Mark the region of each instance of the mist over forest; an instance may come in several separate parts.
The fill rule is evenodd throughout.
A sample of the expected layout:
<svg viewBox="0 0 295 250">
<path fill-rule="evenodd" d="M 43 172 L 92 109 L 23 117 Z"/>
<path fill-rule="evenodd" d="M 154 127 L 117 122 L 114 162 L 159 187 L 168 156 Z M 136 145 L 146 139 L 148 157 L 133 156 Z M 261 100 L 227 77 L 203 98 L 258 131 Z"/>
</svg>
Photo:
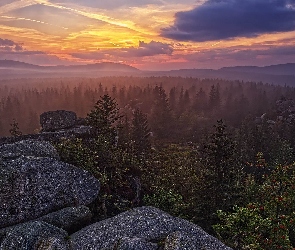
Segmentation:
<svg viewBox="0 0 295 250">
<path fill-rule="evenodd" d="M 156 122 L 162 117 L 156 117 L 158 105 L 157 94 L 159 90 L 163 91 L 164 107 L 168 110 L 166 124 L 168 134 L 171 141 L 198 141 L 203 133 L 209 130 L 216 120 L 222 119 L 231 127 L 238 129 L 246 118 L 254 120 L 267 112 L 268 119 L 277 120 L 276 102 L 282 98 L 289 99 L 294 99 L 294 88 L 289 86 L 278 86 L 253 82 L 231 81 L 216 79 L 204 79 L 173 77 L 102 77 L 100 78 L 62 78 L 32 79 L 2 80 L 0 86 L 0 98 L 1 136 L 9 135 L 9 127 L 14 119 L 18 122 L 21 130 L 25 133 L 33 133 L 40 129 L 39 116 L 43 112 L 51 110 L 72 110 L 80 117 L 85 117 L 99 98 L 107 93 L 116 100 L 120 108 L 120 112 L 130 118 L 134 109 L 139 108 L 148 115 L 151 130 L 155 132 L 155 137 L 160 136 L 156 131 L 157 127 Z"/>
<path fill-rule="evenodd" d="M 246 249 L 249 241 L 264 247 L 286 245 L 287 247 L 295 245 L 293 222 L 295 204 L 291 198 L 294 193 L 295 127 L 295 88 L 287 85 L 276 85 L 259 82 L 247 82 L 205 78 L 157 76 L 147 77 L 125 76 L 110 76 L 97 78 L 73 77 L 3 79 L 0 83 L 0 136 L 19 138 L 26 134 L 42 134 L 39 115 L 47 111 L 66 110 L 74 112 L 96 131 L 92 139 L 74 138 L 66 139 L 54 143 L 63 161 L 87 170 L 102 182 L 101 194 L 90 208 L 96 220 L 112 216 L 136 206 L 148 205 L 157 207 L 174 215 L 190 220 L 235 249 Z M 140 179 L 141 193 L 134 204 L 131 177 Z M 288 237 L 287 241 L 270 232 L 280 222 L 286 229 L 279 231 L 281 236 Z M 254 232 L 248 226 L 253 224 L 260 228 Z M 269 241 L 260 240 L 260 234 L 265 234 Z M 240 227 L 241 220 L 248 220 L 244 227 Z M 266 224 L 272 216 L 276 217 L 270 224 Z M 275 186 L 269 187 L 270 181 Z M 276 189 L 277 184 L 283 188 Z"/>
</svg>

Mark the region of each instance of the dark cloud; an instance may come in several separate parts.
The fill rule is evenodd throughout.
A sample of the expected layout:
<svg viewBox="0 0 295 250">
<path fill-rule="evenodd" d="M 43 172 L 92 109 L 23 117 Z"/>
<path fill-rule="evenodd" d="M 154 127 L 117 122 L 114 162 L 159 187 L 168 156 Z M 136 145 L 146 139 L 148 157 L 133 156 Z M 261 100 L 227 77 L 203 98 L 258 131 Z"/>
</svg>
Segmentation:
<svg viewBox="0 0 295 250">
<path fill-rule="evenodd" d="M 169 44 L 161 43 L 162 42 L 151 41 L 150 43 L 146 43 L 143 41 L 139 41 L 139 46 L 137 47 L 124 48 L 108 50 L 104 50 L 95 52 L 85 53 L 74 53 L 71 55 L 77 58 L 90 60 L 108 59 L 111 57 L 128 58 L 132 58 L 143 57 L 159 55 L 163 54 L 167 55 L 171 55 L 173 51 L 173 47 Z"/>
<path fill-rule="evenodd" d="M 130 57 L 128 56 L 135 57 L 139 57 L 152 56 L 162 54 L 171 55 L 173 51 L 173 49 L 171 45 L 159 42 L 151 41 L 150 43 L 146 43 L 143 41 L 139 41 L 139 46 L 138 48 L 134 48 L 134 47 L 124 50 L 121 53 L 120 52 L 121 56 Z"/>
<path fill-rule="evenodd" d="M 25 61 L 31 58 L 41 58 L 51 57 L 45 53 L 46 52 L 31 50 L 25 50 L 22 45 L 13 41 L 8 39 L 4 39 L 0 38 L 0 60 L 6 59 L 13 60 Z"/>
<path fill-rule="evenodd" d="M 176 13 L 174 23 L 172 26 L 162 29 L 162 36 L 181 41 L 196 41 L 200 42 L 207 41 L 226 39 L 237 37 L 254 37 L 264 33 L 282 32 L 295 30 L 295 0 L 210 0 L 203 4 L 189 11 L 181 12 Z"/>
<path fill-rule="evenodd" d="M 8 39 L 4 39 L 0 38 L 0 51 L 22 51 L 23 49 L 21 45 L 17 43 L 16 43 L 13 41 Z"/>
<path fill-rule="evenodd" d="M 201 63 L 208 64 L 208 68 L 212 68 L 212 62 L 214 62 L 215 66 L 219 66 L 222 67 L 226 65 L 256 65 L 258 64 L 263 65 L 267 65 L 271 62 L 274 64 L 279 63 L 294 62 L 295 58 L 295 50 L 294 46 L 267 46 L 267 48 L 256 48 L 256 49 L 232 47 L 233 48 L 223 48 L 217 49 L 198 52 L 189 54 L 181 56 L 189 62 L 200 64 Z"/>
</svg>

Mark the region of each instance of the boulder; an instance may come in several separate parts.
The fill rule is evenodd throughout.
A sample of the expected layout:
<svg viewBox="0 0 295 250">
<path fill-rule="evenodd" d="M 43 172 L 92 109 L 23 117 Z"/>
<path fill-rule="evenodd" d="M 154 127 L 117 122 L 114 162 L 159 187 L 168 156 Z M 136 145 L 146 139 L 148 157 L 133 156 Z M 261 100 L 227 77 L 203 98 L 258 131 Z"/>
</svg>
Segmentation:
<svg viewBox="0 0 295 250">
<path fill-rule="evenodd" d="M 72 233 L 77 231 L 90 224 L 91 218 L 92 218 L 92 214 L 89 208 L 85 206 L 79 206 L 77 207 L 68 207 L 52 213 L 50 213 L 46 215 L 31 221 L 29 222 L 38 221 L 42 221 L 55 227 L 60 228 L 64 230 L 68 233 Z M 15 227 L 19 225 L 15 225 L 13 226 L 2 228 L 0 230 L 0 243 L 9 231 L 10 231 Z"/>
<path fill-rule="evenodd" d="M 67 232 L 59 228 L 53 226 L 44 222 L 39 221 L 32 222 L 16 225 L 18 226 L 12 227 L 6 231 L 5 235 L 3 235 L 0 244 L 0 249 L 11 250 L 66 250 L 70 249 L 69 245 L 67 240 L 68 236 Z"/>
<path fill-rule="evenodd" d="M 123 238 L 118 241 L 114 249 L 121 250 L 158 250 L 158 245 L 155 243 L 149 242 L 143 239 L 134 237 L 136 238 L 123 237 Z"/>
<path fill-rule="evenodd" d="M 50 143 L 45 141 L 31 140 L 23 140 L 18 142 L 17 142 L 0 146 L 0 157 L 3 161 L 17 158 L 21 156 L 25 156 L 44 157 L 48 157 L 56 159 L 59 159 L 59 156 L 56 150 Z"/>
<path fill-rule="evenodd" d="M 116 249 L 121 241 L 126 242 L 126 238 L 136 239 L 143 239 L 136 242 L 143 242 L 158 243 L 158 246 L 165 244 L 166 249 L 173 250 L 179 249 L 184 250 L 204 249 L 209 250 L 227 250 L 231 249 L 204 231 L 196 225 L 180 218 L 176 218 L 156 208 L 150 207 L 140 207 L 120 214 L 114 217 L 93 224 L 75 233 L 70 236 L 72 249 L 74 250 L 93 249 Z M 152 249 L 147 247 L 142 249 Z M 175 247 L 173 249 L 173 243 Z"/>
<path fill-rule="evenodd" d="M 66 207 L 89 204 L 97 197 L 99 190 L 99 181 L 88 172 L 71 165 L 56 160 L 52 158 L 43 157 L 22 156 L 16 159 L 5 160 L 0 166 L 0 196 L 1 200 L 0 205 L 0 228 L 31 220 Z"/>
<path fill-rule="evenodd" d="M 54 131 L 67 128 L 70 128 L 76 125 L 77 120 L 77 116 L 75 112 L 62 110 L 58 110 L 56 111 L 49 111 L 41 114 L 40 117 L 40 122 L 42 129 L 42 131 Z"/>
<path fill-rule="evenodd" d="M 46 222 L 47 223 L 59 228 L 63 229 L 69 233 L 72 233 L 79 230 L 88 225 L 89 225 L 92 218 L 92 214 L 89 208 L 85 206 L 79 206 L 77 207 L 68 207 L 52 213 L 48 214 L 37 219 L 37 220 Z"/>
</svg>

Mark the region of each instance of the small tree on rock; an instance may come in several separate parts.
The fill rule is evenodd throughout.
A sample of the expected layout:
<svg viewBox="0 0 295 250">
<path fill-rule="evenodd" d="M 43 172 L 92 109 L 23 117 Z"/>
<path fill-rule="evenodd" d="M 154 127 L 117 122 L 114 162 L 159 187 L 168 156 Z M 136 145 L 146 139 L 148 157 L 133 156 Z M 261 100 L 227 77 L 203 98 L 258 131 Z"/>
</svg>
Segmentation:
<svg viewBox="0 0 295 250">
<path fill-rule="evenodd" d="M 22 135 L 22 133 L 19 128 L 18 125 L 18 124 L 14 118 L 13 121 L 10 125 L 11 125 L 11 127 L 9 131 L 12 136 L 17 137 Z"/>
</svg>

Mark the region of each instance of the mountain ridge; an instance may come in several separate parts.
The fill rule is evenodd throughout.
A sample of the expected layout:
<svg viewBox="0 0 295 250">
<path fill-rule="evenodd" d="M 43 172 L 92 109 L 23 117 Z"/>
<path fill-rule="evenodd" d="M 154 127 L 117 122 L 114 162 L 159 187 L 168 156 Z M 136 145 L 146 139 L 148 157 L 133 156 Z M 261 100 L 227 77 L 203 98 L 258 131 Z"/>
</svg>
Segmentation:
<svg viewBox="0 0 295 250">
<path fill-rule="evenodd" d="M 276 75 L 295 75 L 295 63 L 287 63 L 285 64 L 280 64 L 265 66 L 260 67 L 258 66 L 240 66 L 228 67 L 224 67 L 218 70 L 225 71 L 234 71 L 245 72 L 262 73 Z"/>
<path fill-rule="evenodd" d="M 284 85 L 295 86 L 295 63 L 291 63 L 272 65 L 260 67 L 256 66 L 241 66 L 225 67 L 218 69 L 182 69 L 166 71 L 144 71 L 128 65 L 110 62 L 97 63 L 93 64 L 75 65 L 40 66 L 22 62 L 9 60 L 0 60 L 0 79 L 39 78 L 74 77 L 94 77 L 121 76 L 149 77 L 154 76 L 181 77 L 208 78 L 231 80 L 238 80 L 248 82 L 261 82 L 278 85 Z"/>
<path fill-rule="evenodd" d="M 48 66 L 44 66 L 27 63 L 18 61 L 10 60 L 0 60 L 0 68 L 15 68 L 22 69 L 43 70 L 52 70 L 61 71 L 66 70 L 94 70 L 111 71 L 113 70 L 118 71 L 116 70 L 125 71 L 138 71 L 140 70 L 136 68 L 125 64 L 109 62 L 97 63 L 92 64 L 72 65 L 64 65 Z"/>
</svg>

